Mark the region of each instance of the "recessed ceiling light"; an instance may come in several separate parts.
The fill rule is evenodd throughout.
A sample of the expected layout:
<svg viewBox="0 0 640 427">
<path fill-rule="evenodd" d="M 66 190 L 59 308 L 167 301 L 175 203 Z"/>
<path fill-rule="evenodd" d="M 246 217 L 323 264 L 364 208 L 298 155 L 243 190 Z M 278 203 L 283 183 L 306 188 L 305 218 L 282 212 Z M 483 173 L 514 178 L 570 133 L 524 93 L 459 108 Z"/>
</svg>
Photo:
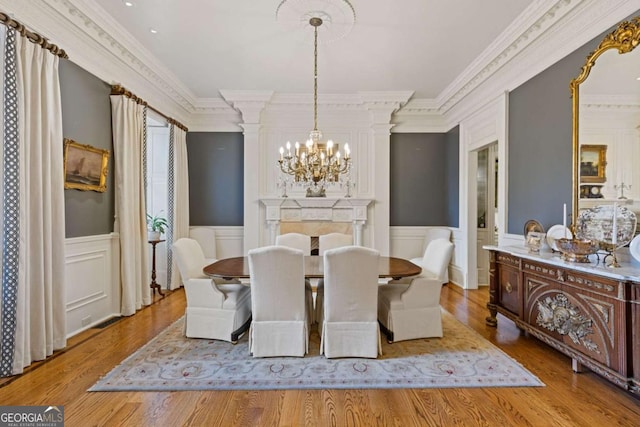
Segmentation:
<svg viewBox="0 0 640 427">
<path fill-rule="evenodd" d="M 130 7 L 134 6 L 134 3 L 130 1 L 124 1 L 125 6 Z"/>
<path fill-rule="evenodd" d="M 157 34 L 158 32 L 158 31 L 152 28 L 149 30 L 152 34 Z"/>
</svg>

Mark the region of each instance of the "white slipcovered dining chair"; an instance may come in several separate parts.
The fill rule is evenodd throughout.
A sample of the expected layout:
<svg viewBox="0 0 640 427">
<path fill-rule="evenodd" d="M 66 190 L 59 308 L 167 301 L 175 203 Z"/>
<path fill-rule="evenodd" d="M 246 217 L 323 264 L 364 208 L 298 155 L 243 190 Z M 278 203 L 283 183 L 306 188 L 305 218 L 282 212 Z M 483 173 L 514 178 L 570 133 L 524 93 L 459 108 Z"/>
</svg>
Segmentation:
<svg viewBox="0 0 640 427">
<path fill-rule="evenodd" d="M 350 246 L 353 244 L 353 237 L 351 234 L 337 233 L 328 233 L 330 234 L 320 235 L 318 239 L 319 247 L 319 255 L 322 257 L 327 250 L 333 249 L 341 247 Z"/>
<path fill-rule="evenodd" d="M 217 260 L 217 249 L 216 234 L 214 229 L 206 227 L 192 227 L 189 231 L 189 237 L 197 241 L 201 248 L 206 260 L 210 264 Z"/>
<path fill-rule="evenodd" d="M 311 237 L 307 235 L 299 233 L 287 233 L 276 236 L 275 246 L 283 246 L 295 249 L 301 250 L 305 256 L 310 256 L 311 252 Z M 305 279 L 306 295 L 307 313 L 309 324 L 313 323 L 315 319 L 314 313 L 313 296 L 313 290 L 309 279 Z"/>
<path fill-rule="evenodd" d="M 248 254 L 252 289 L 252 305 L 253 319 L 249 334 L 250 352 L 256 357 L 293 356 L 303 357 L 308 350 L 309 328 L 306 300 L 311 292 L 304 286 L 304 255 L 302 251 L 282 246 L 269 246 L 250 250 Z"/>
<path fill-rule="evenodd" d="M 432 228 L 428 228 L 425 232 L 423 248 L 423 255 L 420 257 L 410 259 L 411 262 L 422 267 L 422 262 L 427 249 L 429 245 L 433 240 L 440 239 L 445 239 L 449 241 L 451 240 L 451 235 L 452 233 L 450 229 L 442 227 L 434 227 Z M 448 267 L 447 267 L 444 274 L 443 279 L 443 284 L 447 284 L 449 281 Z"/>
<path fill-rule="evenodd" d="M 187 304 L 185 315 L 185 336 L 192 338 L 203 338 L 225 340 L 235 344 L 240 336 L 248 329 L 251 322 L 251 288 L 235 283 L 217 284 L 203 273 L 203 268 L 208 264 L 197 241 L 187 238 L 182 238 L 173 243 L 172 248 L 175 258 L 185 289 Z"/>
<path fill-rule="evenodd" d="M 276 236 L 275 246 L 285 246 L 287 247 L 301 250 L 305 256 L 311 255 L 311 237 L 307 235 L 299 233 L 287 233 Z"/>
<path fill-rule="evenodd" d="M 327 358 L 356 357 L 376 358 L 381 351 L 379 327 L 377 320 L 378 266 L 379 254 L 377 250 L 356 246 L 328 250 L 324 254 L 324 282 L 323 319 L 320 350 Z"/>
<path fill-rule="evenodd" d="M 324 235 L 320 235 L 318 240 L 319 248 L 319 256 L 323 256 L 326 251 L 333 249 L 353 245 L 353 240 L 352 235 L 341 233 L 331 233 Z M 322 307 L 324 295 L 324 280 L 320 279 L 318 282 L 316 292 L 316 298 L 314 314 L 314 320 L 318 325 L 319 333 L 321 333 L 323 317 Z"/>
<path fill-rule="evenodd" d="M 378 319 L 389 343 L 393 342 L 412 339 L 443 336 L 440 302 L 443 276 L 452 256 L 453 245 L 448 239 L 436 239 L 431 242 L 427 248 L 423 261 L 423 269 L 420 275 L 415 277 L 391 282 L 378 288 Z"/>
</svg>

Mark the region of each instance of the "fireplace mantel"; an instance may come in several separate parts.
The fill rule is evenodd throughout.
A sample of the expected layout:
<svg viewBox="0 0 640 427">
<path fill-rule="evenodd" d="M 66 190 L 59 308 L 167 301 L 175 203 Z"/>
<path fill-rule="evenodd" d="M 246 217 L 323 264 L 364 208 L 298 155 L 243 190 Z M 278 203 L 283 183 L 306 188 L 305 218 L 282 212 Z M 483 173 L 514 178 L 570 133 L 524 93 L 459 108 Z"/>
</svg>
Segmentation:
<svg viewBox="0 0 640 427">
<path fill-rule="evenodd" d="M 266 207 L 266 220 L 269 228 L 270 238 L 270 244 L 275 244 L 275 240 L 281 222 L 318 222 L 351 223 L 355 245 L 362 245 L 362 230 L 368 219 L 368 207 L 373 201 L 372 199 L 350 198 L 289 198 L 278 198 L 260 199 L 261 203 Z"/>
</svg>

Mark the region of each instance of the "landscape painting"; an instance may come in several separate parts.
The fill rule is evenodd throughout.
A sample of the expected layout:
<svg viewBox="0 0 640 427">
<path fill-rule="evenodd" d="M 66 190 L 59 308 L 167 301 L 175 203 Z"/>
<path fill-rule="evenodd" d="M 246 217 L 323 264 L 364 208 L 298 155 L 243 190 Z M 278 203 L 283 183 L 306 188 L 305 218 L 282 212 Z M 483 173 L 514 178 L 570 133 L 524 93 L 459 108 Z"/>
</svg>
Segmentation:
<svg viewBox="0 0 640 427">
<path fill-rule="evenodd" d="M 89 145 L 80 144 L 70 139 L 64 139 L 64 163 L 65 189 L 75 189 L 89 191 L 105 192 L 108 161 L 110 155 L 109 151 L 96 148 Z"/>
</svg>

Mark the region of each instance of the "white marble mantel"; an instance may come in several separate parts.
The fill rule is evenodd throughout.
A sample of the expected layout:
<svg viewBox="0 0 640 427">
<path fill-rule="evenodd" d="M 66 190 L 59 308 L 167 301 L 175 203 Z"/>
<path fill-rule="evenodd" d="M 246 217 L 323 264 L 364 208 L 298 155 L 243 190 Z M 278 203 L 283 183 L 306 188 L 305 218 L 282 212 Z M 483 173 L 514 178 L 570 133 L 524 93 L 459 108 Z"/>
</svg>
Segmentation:
<svg viewBox="0 0 640 427">
<path fill-rule="evenodd" d="M 275 244 L 275 240 L 278 233 L 278 229 L 281 222 L 320 222 L 351 223 L 354 241 L 355 245 L 362 246 L 362 236 L 363 228 L 368 219 L 368 206 L 373 203 L 373 199 L 349 198 L 326 198 L 322 197 L 300 198 L 267 198 L 259 200 L 266 208 L 266 220 L 269 228 L 270 244 Z"/>
</svg>

